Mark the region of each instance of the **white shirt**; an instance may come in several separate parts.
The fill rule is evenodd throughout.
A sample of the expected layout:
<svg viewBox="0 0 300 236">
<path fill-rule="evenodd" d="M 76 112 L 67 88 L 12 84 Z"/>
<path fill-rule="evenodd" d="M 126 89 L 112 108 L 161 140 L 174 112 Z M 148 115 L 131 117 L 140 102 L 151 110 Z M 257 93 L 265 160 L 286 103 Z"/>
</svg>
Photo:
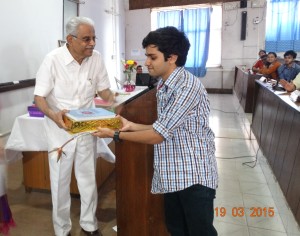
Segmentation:
<svg viewBox="0 0 300 236">
<path fill-rule="evenodd" d="M 81 65 L 74 59 L 65 45 L 64 46 L 56 49 L 49 53 L 45 58 L 37 73 L 34 94 L 39 96 L 46 97 L 49 107 L 55 111 L 66 109 L 73 109 L 93 107 L 94 105 L 93 99 L 95 95 L 96 91 L 101 91 L 110 87 L 109 79 L 107 73 L 104 63 L 99 52 L 94 50 L 92 56 L 84 59 Z"/>
<path fill-rule="evenodd" d="M 104 63 L 101 58 L 100 53 L 94 50 L 92 56 L 85 58 L 81 65 L 74 59 L 65 45 L 64 46 L 56 49 L 51 52 L 46 56 L 39 69 L 36 76 L 36 82 L 34 94 L 40 96 L 45 97 L 50 108 L 56 112 L 65 109 L 69 110 L 72 109 L 87 108 L 94 107 L 94 98 L 96 91 L 101 91 L 110 87 L 109 79 L 107 73 Z M 45 119 L 45 129 L 48 139 L 48 150 L 51 150 L 60 146 L 72 137 L 72 135 L 57 126 L 55 122 L 47 117 Z M 77 139 L 75 139 L 64 148 L 65 151 L 74 151 L 76 145 Z"/>
</svg>

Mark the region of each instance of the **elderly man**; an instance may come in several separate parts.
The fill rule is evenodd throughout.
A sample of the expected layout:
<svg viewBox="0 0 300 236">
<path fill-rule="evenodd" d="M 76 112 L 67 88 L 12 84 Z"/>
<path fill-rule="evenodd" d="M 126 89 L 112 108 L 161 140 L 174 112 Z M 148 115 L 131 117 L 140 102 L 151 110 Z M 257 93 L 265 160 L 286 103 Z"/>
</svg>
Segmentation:
<svg viewBox="0 0 300 236">
<path fill-rule="evenodd" d="M 89 108 L 94 106 L 94 97 L 96 92 L 105 100 L 110 102 L 114 100 L 114 94 L 109 90 L 110 85 L 109 80 L 105 66 L 100 54 L 94 50 L 96 39 L 93 20 L 85 17 L 74 17 L 66 24 L 67 42 L 63 47 L 55 49 L 47 55 L 39 69 L 36 78 L 36 84 L 34 92 L 35 96 L 35 103 L 46 116 L 45 123 L 47 134 L 49 151 L 50 150 L 60 147 L 64 142 L 72 137 L 69 133 L 65 131 L 66 127 L 61 116 L 70 109 Z M 69 143 L 65 150 L 65 154 L 57 163 L 57 153 L 53 152 L 49 154 L 49 159 L 51 186 L 53 209 L 53 221 L 55 234 L 59 236 L 70 235 L 71 228 L 70 211 L 71 200 L 69 190 L 72 168 L 73 164 L 81 199 L 80 224 L 83 231 L 88 235 L 101 235 L 98 231 L 98 222 L 95 215 L 97 207 L 97 188 L 95 176 L 96 138 L 88 135 L 77 138 Z"/>
</svg>

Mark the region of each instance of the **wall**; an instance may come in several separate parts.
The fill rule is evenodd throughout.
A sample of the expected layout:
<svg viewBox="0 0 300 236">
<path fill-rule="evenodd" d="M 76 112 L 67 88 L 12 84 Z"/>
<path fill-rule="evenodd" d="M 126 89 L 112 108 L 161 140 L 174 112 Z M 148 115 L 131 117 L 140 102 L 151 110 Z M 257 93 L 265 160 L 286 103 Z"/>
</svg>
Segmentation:
<svg viewBox="0 0 300 236">
<path fill-rule="evenodd" d="M 32 0 L 24 1 L 18 0 L 7 1 L 2 3 L 0 13 L 5 13 L 4 17 L 8 15 L 14 16 L 10 20 L 14 30 L 9 31 L 6 35 L 0 38 L 0 51 L 2 56 L 0 58 L 0 82 L 35 78 L 36 73 L 38 68 L 46 54 L 58 46 L 58 39 L 63 39 L 62 33 L 63 21 L 63 0 L 53 0 L 44 2 Z M 88 1 L 84 4 L 80 5 L 80 15 L 90 17 L 96 22 L 96 33 L 98 38 L 96 49 L 102 53 L 110 76 L 112 86 L 115 87 L 114 76 L 121 77 L 121 69 L 120 62 L 122 57 L 125 57 L 125 7 L 122 0 L 111 0 L 106 2 L 94 1 Z M 15 117 L 26 112 L 27 105 L 32 103 L 33 97 L 33 88 L 27 88 L 10 92 L 0 93 L 0 135 L 11 129 Z M 29 43 L 31 37 L 38 42 L 38 44 L 33 44 Z M 21 7 L 16 7 L 18 2 Z M 6 26 L 7 21 L 2 21 Z M 24 20 L 27 16 L 30 19 Z M 15 31 L 20 33 L 17 35 Z M 45 22 L 44 18 L 48 19 Z"/>
<path fill-rule="evenodd" d="M 232 10 L 224 10 L 224 5 L 229 3 L 223 3 L 222 36 L 222 66 L 219 68 L 209 68 L 206 76 L 201 79 L 206 88 L 215 89 L 232 89 L 234 80 L 234 71 L 235 65 L 245 65 L 249 68 L 257 58 L 257 55 L 260 48 L 264 48 L 265 28 L 265 19 L 264 15 L 265 11 L 264 7 L 252 8 L 251 5 L 251 1 L 248 1 L 248 8 L 240 8 L 239 2 L 229 2 L 231 9 Z M 144 9 L 140 10 L 131 10 L 126 12 L 126 58 L 136 59 L 138 62 L 143 64 L 145 59 L 144 52 L 141 45 L 142 40 L 151 29 L 151 22 L 150 9 Z M 248 11 L 248 16 L 246 34 L 246 40 L 242 41 L 240 39 L 241 25 L 241 11 Z M 256 16 L 260 20 L 260 24 L 253 24 L 253 20 Z M 141 50 L 140 55 L 136 56 L 132 55 L 132 51 L 134 54 L 137 50 Z M 265 6 L 265 2 L 257 0 L 260 6 Z"/>
<path fill-rule="evenodd" d="M 123 76 L 121 64 L 121 59 L 125 57 L 125 6 L 123 0 L 111 0 L 107 1 L 85 1 L 85 4 L 80 5 L 79 16 L 86 16 L 92 18 L 95 22 L 95 27 L 96 35 L 98 39 L 95 49 L 99 51 L 103 56 L 110 79 L 111 85 L 113 89 L 117 88 L 116 83 L 114 77 L 119 79 Z"/>
<path fill-rule="evenodd" d="M 35 78 L 36 72 L 46 53 L 58 46 L 58 40 L 62 38 L 62 28 L 63 0 L 40 1 L 32 0 L 11 0 L 1 2 L 0 14 L 1 18 L 0 25 L 4 32 L 1 36 L 0 41 L 0 82 L 5 82 L 17 80 L 22 80 Z M 10 130 L 13 124 L 15 117 L 27 112 L 27 106 L 31 104 L 33 100 L 33 87 L 8 92 L 0 93 L 0 149 L 1 147 L 1 137 L 5 136 Z"/>
</svg>

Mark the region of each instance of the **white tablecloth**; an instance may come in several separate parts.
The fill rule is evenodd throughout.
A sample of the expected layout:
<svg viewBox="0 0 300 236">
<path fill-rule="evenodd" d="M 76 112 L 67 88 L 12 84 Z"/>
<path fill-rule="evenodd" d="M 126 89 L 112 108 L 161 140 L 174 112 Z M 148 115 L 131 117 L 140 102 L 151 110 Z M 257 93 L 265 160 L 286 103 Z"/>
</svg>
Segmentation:
<svg viewBox="0 0 300 236">
<path fill-rule="evenodd" d="M 48 151 L 47 145 L 47 141 L 45 133 L 44 124 L 44 118 L 39 118 L 31 117 L 27 114 L 25 114 L 16 118 L 10 135 L 5 147 L 5 151 L 4 155 L 5 161 L 8 163 L 16 160 L 22 158 L 22 151 Z M 109 138 L 107 139 L 103 139 L 97 138 L 97 152 L 98 156 L 103 158 L 108 161 L 114 163 L 115 161 L 115 155 L 111 151 L 107 145 L 113 140 Z"/>
<path fill-rule="evenodd" d="M 25 114 L 16 118 L 10 135 L 5 147 L 4 154 L 5 155 L 0 155 L 0 162 L 8 163 L 18 159 L 22 158 L 22 151 L 48 151 L 44 125 L 44 118 L 39 118 L 31 117 L 27 114 Z M 113 140 L 109 138 L 107 139 L 103 139 L 97 138 L 97 152 L 98 156 L 103 158 L 108 161 L 114 163 L 115 161 L 115 155 L 111 151 L 107 145 Z M 112 105 L 115 107 L 123 103 L 142 92 L 148 88 L 147 86 L 137 86 L 133 92 L 128 93 L 121 90 L 116 92 L 119 92 L 119 96 L 116 97 L 116 102 Z M 2 156 L 3 156 L 4 160 L 1 160 Z"/>
</svg>

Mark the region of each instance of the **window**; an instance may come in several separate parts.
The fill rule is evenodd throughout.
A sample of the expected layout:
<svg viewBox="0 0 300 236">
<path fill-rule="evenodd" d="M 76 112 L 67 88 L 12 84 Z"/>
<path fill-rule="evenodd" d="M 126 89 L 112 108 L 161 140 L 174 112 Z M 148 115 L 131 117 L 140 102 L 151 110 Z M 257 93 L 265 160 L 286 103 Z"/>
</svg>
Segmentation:
<svg viewBox="0 0 300 236">
<path fill-rule="evenodd" d="M 300 51 L 300 16 L 299 18 L 300 10 L 300 0 L 268 0 L 267 10 L 266 27 L 266 50 L 276 52 L 283 52 L 289 50 Z"/>
<path fill-rule="evenodd" d="M 192 13 L 191 9 L 199 9 L 207 7 L 211 8 L 210 17 L 209 40 L 207 45 L 208 49 L 208 55 L 206 63 L 206 67 L 217 67 L 221 66 L 221 42 L 222 20 L 222 6 L 219 4 L 215 5 L 193 5 L 177 7 L 159 8 L 152 9 L 151 16 L 151 26 L 152 30 L 157 29 L 162 24 L 161 19 L 158 19 L 158 13 L 163 12 L 168 13 L 164 15 L 163 20 L 165 22 L 164 26 L 168 25 L 177 27 L 182 30 L 179 25 L 185 25 L 181 22 L 187 20 L 185 19 L 181 20 L 181 17 L 186 18 L 192 17 Z M 191 45 L 191 50 L 196 40 L 193 40 L 192 34 L 191 30 L 187 29 L 183 29 L 190 41 Z M 201 24 L 192 24 L 196 27 L 195 31 L 201 32 L 197 27 Z M 194 58 L 188 58 L 186 66 L 188 66 L 189 62 L 194 60 Z M 189 56 L 193 56 L 193 53 L 189 52 Z M 172 18 L 172 14 L 177 16 Z M 196 21 L 190 21 L 194 23 L 198 21 Z M 199 20 L 201 21 L 201 17 Z"/>
</svg>

